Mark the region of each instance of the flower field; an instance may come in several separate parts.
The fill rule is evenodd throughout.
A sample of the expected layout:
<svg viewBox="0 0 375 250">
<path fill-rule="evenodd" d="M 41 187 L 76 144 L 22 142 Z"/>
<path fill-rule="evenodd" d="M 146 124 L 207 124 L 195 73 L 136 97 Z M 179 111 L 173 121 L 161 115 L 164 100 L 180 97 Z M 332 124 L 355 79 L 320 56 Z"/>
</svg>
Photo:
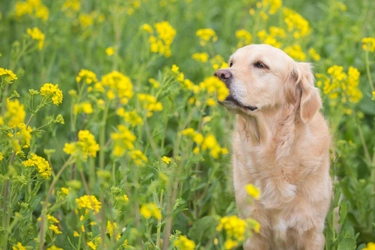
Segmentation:
<svg viewBox="0 0 375 250">
<path fill-rule="evenodd" d="M 164 249 L 239 249 L 248 236 L 259 231 L 260 225 L 256 220 L 238 218 L 233 194 L 230 163 L 233 115 L 217 104 L 217 100 L 224 100 L 230 91 L 213 74 L 218 68 L 227 67 L 227 59 L 238 48 L 251 43 L 267 43 L 283 50 L 297 61 L 313 62 L 316 81 L 324 103 L 323 112 L 329 123 L 334 140 L 331 151 L 331 173 L 334 180 L 334 198 L 326 222 L 325 232 L 327 250 L 375 249 L 375 202 L 375 25 L 375 2 L 371 0 L 286 1 L 276 0 L 201 1 L 195 0 L 86 0 L 8 0 L 0 3 L 0 249 Z M 249 202 L 259 197 L 261 190 L 248 184 Z"/>
</svg>

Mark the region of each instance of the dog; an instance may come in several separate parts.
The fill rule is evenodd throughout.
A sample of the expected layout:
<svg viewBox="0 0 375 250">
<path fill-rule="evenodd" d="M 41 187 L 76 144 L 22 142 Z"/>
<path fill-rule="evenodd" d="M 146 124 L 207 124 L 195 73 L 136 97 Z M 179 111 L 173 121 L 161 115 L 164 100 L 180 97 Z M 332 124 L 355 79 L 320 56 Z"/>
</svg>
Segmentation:
<svg viewBox="0 0 375 250">
<path fill-rule="evenodd" d="M 244 250 L 324 250 L 325 239 L 323 232 L 325 219 L 329 209 L 332 195 L 332 182 L 329 171 L 330 165 L 329 150 L 332 142 L 327 123 L 320 112 L 322 105 L 319 90 L 315 87 L 311 63 L 296 62 L 280 49 L 264 44 L 256 44 L 240 48 L 229 58 L 229 67 L 218 70 L 213 74 L 225 83 L 230 92 L 229 96 L 220 103 L 236 116 L 232 142 L 232 165 L 233 181 L 236 203 L 241 218 L 251 217 L 260 223 L 260 233 L 252 232 L 251 236 L 244 244 Z M 261 192 L 259 199 L 251 202 L 245 188 L 247 184 L 254 184 Z"/>
</svg>

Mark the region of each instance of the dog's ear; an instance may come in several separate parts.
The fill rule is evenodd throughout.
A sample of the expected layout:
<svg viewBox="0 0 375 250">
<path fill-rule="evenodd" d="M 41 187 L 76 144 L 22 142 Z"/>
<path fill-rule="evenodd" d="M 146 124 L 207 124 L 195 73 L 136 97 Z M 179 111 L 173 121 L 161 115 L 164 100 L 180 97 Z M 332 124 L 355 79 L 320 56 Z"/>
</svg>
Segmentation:
<svg viewBox="0 0 375 250">
<path fill-rule="evenodd" d="M 320 93 L 318 88 L 314 87 L 314 78 L 311 64 L 307 63 L 303 63 L 299 62 L 301 63 L 297 63 L 297 67 L 295 72 L 297 77 L 297 85 L 301 89 L 300 110 L 300 115 L 303 122 L 306 123 L 310 122 L 314 116 L 319 110 L 322 106 L 322 102 L 320 97 Z"/>
</svg>

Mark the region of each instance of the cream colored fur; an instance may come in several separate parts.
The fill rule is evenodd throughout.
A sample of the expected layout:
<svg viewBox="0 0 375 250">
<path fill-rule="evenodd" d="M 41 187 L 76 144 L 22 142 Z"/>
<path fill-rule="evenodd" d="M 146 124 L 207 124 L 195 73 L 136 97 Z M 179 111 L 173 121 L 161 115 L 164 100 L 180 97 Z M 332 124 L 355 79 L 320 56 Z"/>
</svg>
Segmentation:
<svg viewBox="0 0 375 250">
<path fill-rule="evenodd" d="M 329 149 L 331 141 L 327 124 L 320 112 L 321 102 L 318 89 L 314 87 L 314 79 L 310 64 L 296 62 L 282 51 L 268 45 L 251 45 L 238 49 L 229 60 L 230 68 L 218 70 L 215 74 L 225 82 L 230 90 L 230 99 L 221 103 L 236 115 L 236 122 L 233 137 L 233 153 L 232 158 L 234 187 L 237 206 L 241 217 L 250 217 L 256 219 L 261 225 L 260 233 L 253 233 L 252 237 L 246 241 L 244 248 L 248 250 L 323 250 L 325 241 L 323 231 L 325 219 L 331 202 L 332 186 L 329 171 Z M 249 183 L 253 184 L 261 190 L 261 197 L 250 205 L 245 187 Z M 256 107 L 253 111 L 248 107 Z"/>
</svg>

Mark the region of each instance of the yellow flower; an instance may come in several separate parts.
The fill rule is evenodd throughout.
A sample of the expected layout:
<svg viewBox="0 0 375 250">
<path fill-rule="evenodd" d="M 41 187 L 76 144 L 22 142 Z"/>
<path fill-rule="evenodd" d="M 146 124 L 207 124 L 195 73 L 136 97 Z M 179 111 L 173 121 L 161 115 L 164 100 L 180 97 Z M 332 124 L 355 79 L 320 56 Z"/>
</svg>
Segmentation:
<svg viewBox="0 0 375 250">
<path fill-rule="evenodd" d="M 81 70 L 76 78 L 76 82 L 80 82 L 84 79 L 87 84 L 96 83 L 98 82 L 96 75 L 94 72 L 85 69 L 81 69 Z"/>
<path fill-rule="evenodd" d="M 146 156 L 141 152 L 143 151 L 138 150 L 134 150 L 129 152 L 129 155 L 134 162 L 137 166 L 141 166 L 148 162 L 148 160 Z"/>
<path fill-rule="evenodd" d="M 51 83 L 46 83 L 41 87 L 40 91 L 41 95 L 42 96 L 48 99 L 51 98 L 52 102 L 57 106 L 62 103 L 63 97 L 62 91 L 58 88 L 58 84 L 54 85 Z"/>
<path fill-rule="evenodd" d="M 47 160 L 44 159 L 44 158 L 37 155 L 33 153 L 31 153 L 29 159 L 25 161 L 22 162 L 25 167 L 36 167 L 40 176 L 45 179 L 48 179 L 52 174 L 52 170 Z"/>
<path fill-rule="evenodd" d="M 88 241 L 90 242 L 87 242 L 87 244 L 91 249 L 96 250 L 96 246 L 92 241 Z"/>
<path fill-rule="evenodd" d="M 98 152 L 99 150 L 99 146 L 96 142 L 94 136 L 87 130 L 80 130 L 78 133 L 78 141 L 76 142 L 70 143 L 66 143 L 63 149 L 65 153 L 78 157 L 85 161 L 87 160 L 88 156 L 96 157 L 97 150 Z"/>
<path fill-rule="evenodd" d="M 294 45 L 287 47 L 284 50 L 288 55 L 294 59 L 301 61 L 304 61 L 306 59 L 306 55 L 302 50 L 301 46 L 298 44 L 294 44 Z"/>
<path fill-rule="evenodd" d="M 148 79 L 148 81 L 151 85 L 152 83 L 153 88 L 159 88 L 160 84 L 160 83 L 153 78 L 149 78 L 151 79 Z"/>
<path fill-rule="evenodd" d="M 297 38 L 303 37 L 309 34 L 310 30 L 309 22 L 305 19 L 299 14 L 293 10 L 288 8 L 283 8 L 284 14 L 284 22 L 287 24 L 289 32 L 293 32 L 294 38 L 299 39 Z"/>
<path fill-rule="evenodd" d="M 193 59 L 197 61 L 202 62 L 204 63 L 208 61 L 209 57 L 210 56 L 206 53 L 204 52 L 202 53 L 194 53 L 192 56 Z"/>
<path fill-rule="evenodd" d="M 138 115 L 136 110 L 131 111 L 127 112 L 122 108 L 121 108 L 117 110 L 117 114 L 122 117 L 124 117 L 124 120 L 129 123 L 134 127 L 140 124 L 143 124 L 143 122 L 142 118 Z"/>
<path fill-rule="evenodd" d="M 372 100 L 375 100 L 375 91 L 372 91 Z"/>
<path fill-rule="evenodd" d="M 27 30 L 27 34 L 31 36 L 30 37 L 34 40 L 37 40 L 38 42 L 38 49 L 40 50 L 42 49 L 44 44 L 45 36 L 37 27 L 35 27 L 32 29 L 28 28 Z"/>
<path fill-rule="evenodd" d="M 62 234 L 62 233 L 58 228 L 56 225 L 51 225 L 50 224 L 49 229 L 55 233 L 56 234 Z"/>
<path fill-rule="evenodd" d="M 112 96 L 113 98 L 108 97 L 109 99 L 113 99 L 115 96 L 115 92 L 119 98 L 122 104 L 127 104 L 129 99 L 133 97 L 133 86 L 131 81 L 128 77 L 121 73 L 117 71 L 112 71 L 112 72 L 103 76 L 101 82 L 103 86 L 106 86 L 110 88 L 112 92 Z"/>
<path fill-rule="evenodd" d="M 145 31 L 151 34 L 153 33 L 153 28 L 148 24 L 144 24 L 141 26 L 141 30 Z"/>
<path fill-rule="evenodd" d="M 101 202 L 98 201 L 96 197 L 92 195 L 88 196 L 89 195 L 85 195 L 78 198 L 75 199 L 75 200 L 78 205 L 78 207 L 79 209 L 84 208 L 89 209 L 94 211 L 94 214 L 98 213 L 101 207 Z"/>
<path fill-rule="evenodd" d="M 282 6 L 282 0 L 262 0 L 262 6 L 268 9 L 269 9 L 269 14 L 273 15 L 274 14 L 276 13 L 278 9 Z"/>
<path fill-rule="evenodd" d="M 117 227 L 118 227 L 116 222 L 111 223 L 108 219 L 107 224 L 107 232 L 112 239 L 112 236 L 116 238 L 120 236 L 121 235 L 117 232 L 116 231 Z"/>
<path fill-rule="evenodd" d="M 162 161 L 166 163 L 167 165 L 171 162 L 171 158 L 167 157 L 168 156 L 163 156 L 162 159 Z"/>
<path fill-rule="evenodd" d="M 176 34 L 176 31 L 168 22 L 165 21 L 157 23 L 154 26 L 156 31 L 155 35 L 154 32 L 151 26 L 147 24 L 145 24 L 140 28 L 143 30 L 149 33 L 150 34 L 149 38 L 150 50 L 153 53 L 157 53 L 167 57 L 171 56 L 171 50 L 170 48 Z"/>
<path fill-rule="evenodd" d="M 260 192 L 258 188 L 251 184 L 247 184 L 245 188 L 246 188 L 247 193 L 252 197 L 256 199 L 259 199 L 260 195 Z"/>
<path fill-rule="evenodd" d="M 50 247 L 46 249 L 49 250 L 63 250 L 63 248 L 55 247 L 57 246 L 53 245 Z"/>
<path fill-rule="evenodd" d="M 91 15 L 82 13 L 82 14 L 79 15 L 79 21 L 82 28 L 84 29 L 88 27 L 93 25 L 94 24 L 94 20 L 92 16 Z"/>
<path fill-rule="evenodd" d="M 76 231 L 74 231 L 73 236 L 75 237 L 79 237 L 79 233 Z"/>
<path fill-rule="evenodd" d="M 47 218 L 48 222 L 55 223 L 59 223 L 59 221 L 53 216 L 49 214 L 47 214 Z"/>
<path fill-rule="evenodd" d="M 224 247 L 226 250 L 230 250 L 238 246 L 238 242 L 235 241 L 231 239 L 229 239 L 224 242 Z"/>
<path fill-rule="evenodd" d="M 216 90 L 217 95 L 217 99 L 220 101 L 224 101 L 229 94 L 229 91 L 224 82 L 223 82 L 216 77 L 215 76 L 211 76 L 207 78 L 202 82 L 199 84 L 200 89 L 205 90 L 209 93 L 214 93 Z"/>
<path fill-rule="evenodd" d="M 1 162 L 4 158 L 3 154 L 4 153 L 0 152 L 0 160 Z"/>
<path fill-rule="evenodd" d="M 162 217 L 160 209 L 157 207 L 155 203 L 151 202 L 152 203 L 147 203 L 142 205 L 140 211 L 141 215 L 145 218 L 148 219 L 152 216 L 157 219 L 160 220 Z"/>
<path fill-rule="evenodd" d="M 11 127 L 13 127 L 21 123 L 23 123 L 26 116 L 26 113 L 24 109 L 24 105 L 20 103 L 18 99 L 12 100 L 8 98 L 6 100 L 6 111 L 4 116 L 4 120 L 8 121 L 7 124 Z"/>
<path fill-rule="evenodd" d="M 373 37 L 366 37 L 362 38 L 362 49 L 365 51 L 374 52 L 375 50 L 375 38 Z"/>
<path fill-rule="evenodd" d="M 237 242 L 241 242 L 245 240 L 246 238 L 246 234 L 248 230 L 248 226 L 247 222 L 234 215 L 232 216 L 226 216 L 221 218 L 219 224 L 216 229 L 219 232 L 223 230 L 225 231 L 227 236 L 231 239 L 235 240 Z"/>
<path fill-rule="evenodd" d="M 8 69 L 0 68 L 0 76 L 3 76 L 6 83 L 11 84 L 13 81 L 18 79 L 16 75 L 10 70 Z"/>
<path fill-rule="evenodd" d="M 74 11 L 79 11 L 81 6 L 80 4 L 80 0 L 65 0 L 64 5 L 63 3 L 62 10 L 64 11 L 70 9 L 72 9 Z"/>
<path fill-rule="evenodd" d="M 73 113 L 76 114 L 80 113 L 91 114 L 94 112 L 92 106 L 90 102 L 81 102 L 83 103 L 75 104 L 73 107 Z"/>
<path fill-rule="evenodd" d="M 12 246 L 12 250 L 26 250 L 26 248 L 19 242 L 14 246 Z"/>
<path fill-rule="evenodd" d="M 126 151 L 126 150 L 130 150 L 134 149 L 134 141 L 136 140 L 136 136 L 126 127 L 125 126 L 120 124 L 117 127 L 118 132 L 112 133 L 111 132 L 111 137 L 114 143 L 114 146 L 113 155 L 118 157 L 123 156 Z"/>
<path fill-rule="evenodd" d="M 209 106 L 216 106 L 216 102 L 217 103 L 214 99 L 210 98 L 206 101 L 206 104 Z"/>
<path fill-rule="evenodd" d="M 369 242 L 366 247 L 361 250 L 375 250 L 375 243 L 371 242 Z"/>
<path fill-rule="evenodd" d="M 320 56 L 316 51 L 315 49 L 311 48 L 310 48 L 308 52 L 308 53 L 311 57 L 313 60 L 318 61 L 320 60 Z"/>
<path fill-rule="evenodd" d="M 107 56 L 111 56 L 114 55 L 115 51 L 113 47 L 108 47 L 108 49 L 107 47 L 105 51 L 107 55 Z"/>
<path fill-rule="evenodd" d="M 138 94 L 138 98 L 140 101 L 143 108 L 144 109 L 147 111 L 147 116 L 150 117 L 153 115 L 153 112 L 157 112 L 163 110 L 163 107 L 161 102 L 158 102 L 154 96 L 147 94 Z"/>
<path fill-rule="evenodd" d="M 174 242 L 174 246 L 178 248 L 176 249 L 183 250 L 194 250 L 195 248 L 195 244 L 193 240 L 189 240 L 186 236 L 180 235 Z"/>
<path fill-rule="evenodd" d="M 197 36 L 200 38 L 200 42 L 201 46 L 205 46 L 207 42 L 211 41 L 216 42 L 218 38 L 215 31 L 213 29 L 209 28 L 204 28 L 206 29 L 201 29 L 197 30 L 196 35 Z"/>
<path fill-rule="evenodd" d="M 252 37 L 250 33 L 246 30 L 245 29 L 241 29 L 236 31 L 236 36 L 239 40 L 238 47 L 242 47 L 251 43 Z"/>
</svg>

